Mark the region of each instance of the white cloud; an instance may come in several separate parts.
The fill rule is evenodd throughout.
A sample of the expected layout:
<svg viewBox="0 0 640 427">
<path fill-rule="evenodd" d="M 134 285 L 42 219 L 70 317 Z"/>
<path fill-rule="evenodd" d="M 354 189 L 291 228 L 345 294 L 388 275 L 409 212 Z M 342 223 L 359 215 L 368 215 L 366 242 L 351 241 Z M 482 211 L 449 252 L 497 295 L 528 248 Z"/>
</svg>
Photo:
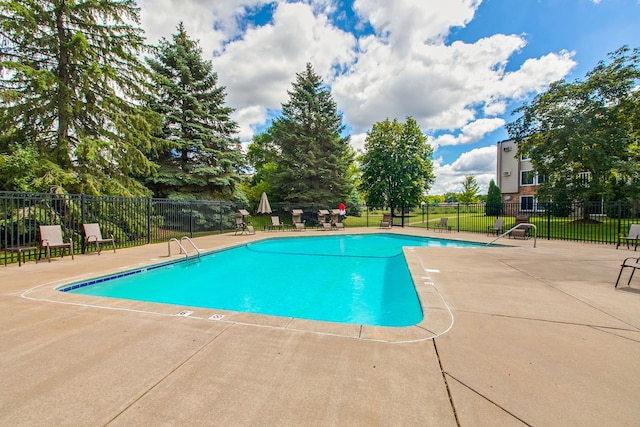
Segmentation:
<svg viewBox="0 0 640 427">
<path fill-rule="evenodd" d="M 369 22 L 380 37 L 400 49 L 404 46 L 411 46 L 425 42 L 441 43 L 453 26 L 463 26 L 471 20 L 481 0 L 449 0 L 445 2 L 436 0 L 415 1 L 411 0 L 355 0 L 353 6 L 355 12 L 364 20 Z"/>
<path fill-rule="evenodd" d="M 350 141 L 351 146 L 356 150 L 356 151 L 361 153 L 363 151 L 367 135 L 367 133 L 361 133 L 357 134 L 351 134 Z"/>
<path fill-rule="evenodd" d="M 214 60 L 214 66 L 218 71 L 221 84 L 227 87 L 229 105 L 236 108 L 242 108 L 259 105 L 271 109 L 280 108 L 280 104 L 288 100 L 288 93 L 296 74 L 304 71 L 306 63 L 311 62 L 316 72 L 328 83 L 333 65 L 345 66 L 353 61 L 353 48 L 355 41 L 353 36 L 332 26 L 325 15 L 314 15 L 312 7 L 301 3 L 280 3 L 275 9 L 272 24 L 248 29 L 242 39 L 230 42 L 225 48 L 224 52 Z"/>
<path fill-rule="evenodd" d="M 239 124 L 239 131 L 238 136 L 241 141 L 249 141 L 257 133 L 257 129 L 267 120 L 268 116 L 266 108 L 257 105 L 236 110 L 232 115 L 232 119 Z"/>
<path fill-rule="evenodd" d="M 481 188 L 480 194 L 486 194 L 491 179 L 495 179 L 496 161 L 496 146 L 487 146 L 489 147 L 478 148 L 462 154 L 457 160 L 450 164 L 443 164 L 441 157 L 434 160 L 434 169 L 437 179 L 429 193 L 432 194 L 443 194 L 447 192 L 454 192 L 458 193 L 462 191 L 462 184 L 464 177 L 469 175 L 474 177 Z"/>
<path fill-rule="evenodd" d="M 445 134 L 437 137 L 431 142 L 436 146 L 458 145 L 471 143 L 479 141 L 488 134 L 504 126 L 505 122 L 502 118 L 482 118 L 469 123 L 460 129 L 461 132 L 456 136 L 449 134 Z"/>
</svg>

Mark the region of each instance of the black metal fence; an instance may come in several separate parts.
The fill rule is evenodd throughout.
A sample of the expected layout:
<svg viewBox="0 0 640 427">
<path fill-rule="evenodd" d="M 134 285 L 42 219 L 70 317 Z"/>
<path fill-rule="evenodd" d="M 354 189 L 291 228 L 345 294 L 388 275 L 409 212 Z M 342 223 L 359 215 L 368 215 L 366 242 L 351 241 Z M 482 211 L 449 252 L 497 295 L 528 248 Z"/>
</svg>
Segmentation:
<svg viewBox="0 0 640 427">
<path fill-rule="evenodd" d="M 64 194 L 0 192 L 0 248 L 23 246 L 37 246 L 39 239 L 39 225 L 61 225 L 65 239 L 70 238 L 74 241 L 74 247 L 85 250 L 82 223 L 99 223 L 104 236 L 113 234 L 119 247 L 167 241 L 173 237 L 205 235 L 225 232 L 235 228 L 235 212 L 238 207 L 229 202 L 217 201 L 182 201 L 148 198 L 134 198 Z"/>
<path fill-rule="evenodd" d="M 426 205 L 416 208 L 405 209 L 404 219 L 401 212 L 395 212 L 394 225 L 399 225 L 404 221 L 404 226 L 434 228 L 441 218 L 447 218 L 447 225 L 454 231 L 487 233 L 498 218 L 504 222 L 503 230 L 506 231 L 515 225 L 516 216 L 528 217 L 528 222 L 536 226 L 537 237 L 544 239 L 564 240 L 608 244 L 616 244 L 620 235 L 627 235 L 631 224 L 640 222 L 640 203 L 636 202 L 616 201 L 611 202 L 571 203 L 558 204 L 550 203 L 528 206 L 531 209 L 524 209 L 520 203 L 505 203 L 495 206 L 487 206 L 483 204 L 464 205 L 451 204 Z"/>
<path fill-rule="evenodd" d="M 315 228 L 321 220 L 317 214 L 320 209 L 333 209 L 337 207 L 313 204 L 271 203 L 272 214 L 259 214 L 254 207 L 241 206 L 225 201 L 199 201 L 140 198 L 39 193 L 0 192 L 0 249 L 19 246 L 39 246 L 39 225 L 61 224 L 65 239 L 70 237 L 78 251 L 85 251 L 82 223 L 99 223 L 104 235 L 113 234 L 119 247 L 162 242 L 187 235 L 191 237 L 235 231 L 235 214 L 239 208 L 247 209 L 252 214 L 248 219 L 256 230 L 268 230 L 272 216 L 278 216 L 281 223 L 292 223 L 291 209 L 303 209 L 303 218 L 308 228 Z M 514 225 L 516 215 L 525 215 L 537 227 L 537 238 L 615 244 L 620 234 L 626 235 L 631 224 L 640 222 L 640 203 L 618 201 L 583 204 L 549 204 L 529 206 L 525 210 L 520 203 L 503 203 L 498 206 L 445 204 L 428 204 L 400 209 L 393 212 L 393 226 L 433 228 L 445 217 L 452 231 L 487 233 L 497 219 L 503 220 L 505 231 Z M 346 227 L 378 227 L 386 210 L 373 209 L 363 205 L 347 207 L 347 215 L 343 222 Z"/>
<path fill-rule="evenodd" d="M 435 228 L 442 218 L 447 218 L 447 225 L 454 231 L 489 233 L 498 218 L 504 222 L 503 230 L 506 231 L 515 225 L 516 216 L 525 216 L 531 224 L 536 225 L 537 238 L 611 244 L 616 244 L 620 235 L 626 235 L 631 224 L 640 222 L 640 203 L 636 202 L 617 201 L 613 202 L 602 202 L 561 204 L 557 203 L 535 204 L 524 209 L 521 203 L 502 203 L 496 206 L 488 206 L 484 204 L 425 204 L 421 206 L 396 209 L 393 213 L 393 226 Z M 303 209 L 303 218 L 308 228 L 315 228 L 320 220 L 317 213 L 321 209 L 336 209 L 336 206 L 309 204 L 271 203 L 272 214 L 260 215 L 249 209 L 254 214 L 249 220 L 258 231 L 267 228 L 271 223 L 271 216 L 278 216 L 281 223 L 291 223 L 291 209 Z M 379 227 L 384 213 L 390 211 L 362 206 L 347 206 L 347 215 L 343 222 L 346 228 L 353 227 Z M 532 229 L 529 234 L 534 234 Z"/>
</svg>

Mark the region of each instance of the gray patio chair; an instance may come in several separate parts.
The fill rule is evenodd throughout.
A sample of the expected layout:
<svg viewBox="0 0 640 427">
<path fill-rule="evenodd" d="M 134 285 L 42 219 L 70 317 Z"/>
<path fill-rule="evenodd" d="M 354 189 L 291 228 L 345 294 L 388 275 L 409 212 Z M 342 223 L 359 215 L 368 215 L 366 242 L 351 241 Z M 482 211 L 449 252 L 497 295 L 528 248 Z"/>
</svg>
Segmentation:
<svg viewBox="0 0 640 427">
<path fill-rule="evenodd" d="M 383 217 L 380 223 L 380 228 L 386 229 L 390 229 L 392 226 L 392 217 L 391 213 L 383 213 Z"/>
<path fill-rule="evenodd" d="M 103 238 L 101 231 L 99 223 L 88 223 L 83 225 L 87 245 L 88 244 L 95 244 L 98 253 L 100 256 L 102 245 L 106 243 L 111 243 L 114 253 L 116 252 L 115 239 L 112 233 L 109 238 Z"/>
<path fill-rule="evenodd" d="M 303 210 L 297 209 L 293 209 L 292 212 L 292 220 L 294 228 L 297 231 L 306 231 L 305 221 L 302 220 L 302 218 Z"/>
<path fill-rule="evenodd" d="M 501 233 L 499 232 L 502 232 L 504 225 L 504 220 L 498 219 L 496 219 L 493 226 L 489 226 L 488 229 L 488 234 L 490 234 L 490 235 L 495 233 L 497 235 Z"/>
<path fill-rule="evenodd" d="M 435 229 L 438 230 L 442 231 L 445 230 L 450 232 L 451 230 L 451 226 L 448 225 L 448 218 L 446 217 L 440 218 L 440 221 L 435 225 Z"/>
<path fill-rule="evenodd" d="M 74 258 L 73 241 L 69 238 L 67 242 L 63 240 L 61 225 L 49 225 L 47 226 L 39 226 L 41 243 L 40 248 L 39 259 L 42 255 L 42 251 L 46 251 L 46 255 L 49 262 L 51 262 L 51 249 L 61 249 L 61 257 L 64 257 L 64 250 L 67 248 L 73 260 Z"/>
<path fill-rule="evenodd" d="M 631 241 L 634 245 L 634 251 L 637 250 L 639 239 L 640 241 L 640 224 L 632 224 L 627 235 L 628 236 L 619 235 L 616 247 L 617 250 L 623 240 L 625 241 L 628 249 Z"/>
</svg>

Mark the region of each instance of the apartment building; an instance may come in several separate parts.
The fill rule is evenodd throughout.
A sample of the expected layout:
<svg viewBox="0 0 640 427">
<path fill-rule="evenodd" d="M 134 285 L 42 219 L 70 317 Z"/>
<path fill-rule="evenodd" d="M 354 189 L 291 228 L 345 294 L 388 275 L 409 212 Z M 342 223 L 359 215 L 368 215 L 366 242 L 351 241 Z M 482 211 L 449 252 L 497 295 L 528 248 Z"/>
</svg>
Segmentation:
<svg viewBox="0 0 640 427">
<path fill-rule="evenodd" d="M 523 157 L 517 155 L 517 145 L 513 139 L 497 142 L 497 159 L 496 184 L 500 189 L 503 203 L 520 213 L 533 212 L 539 209 L 536 202 L 536 197 L 537 189 L 543 178 L 536 173 L 530 159 Z"/>
</svg>

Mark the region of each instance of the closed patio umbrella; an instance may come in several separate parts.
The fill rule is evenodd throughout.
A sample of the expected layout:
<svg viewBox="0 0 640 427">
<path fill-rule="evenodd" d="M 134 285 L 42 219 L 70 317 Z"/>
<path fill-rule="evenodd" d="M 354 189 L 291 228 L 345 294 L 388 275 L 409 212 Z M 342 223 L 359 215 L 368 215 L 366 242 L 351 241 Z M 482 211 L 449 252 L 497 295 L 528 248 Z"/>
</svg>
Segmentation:
<svg viewBox="0 0 640 427">
<path fill-rule="evenodd" d="M 267 196 L 265 192 L 263 192 L 261 196 L 261 197 L 257 211 L 257 213 L 262 214 L 268 214 L 272 213 L 272 210 L 269 203 Z"/>
</svg>

